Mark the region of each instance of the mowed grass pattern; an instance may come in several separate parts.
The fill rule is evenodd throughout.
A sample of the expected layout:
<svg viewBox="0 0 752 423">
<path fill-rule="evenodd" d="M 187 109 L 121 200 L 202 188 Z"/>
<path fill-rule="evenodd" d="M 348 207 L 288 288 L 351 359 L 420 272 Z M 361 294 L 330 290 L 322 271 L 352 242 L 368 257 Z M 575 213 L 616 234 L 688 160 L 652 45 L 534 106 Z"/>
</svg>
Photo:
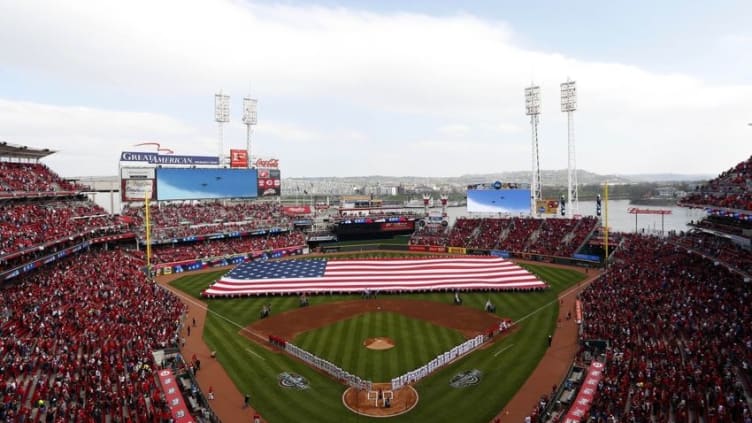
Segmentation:
<svg viewBox="0 0 752 423">
<path fill-rule="evenodd" d="M 536 366 L 546 349 L 548 333 L 554 333 L 558 308 L 557 294 L 583 280 L 584 275 L 575 271 L 538 265 L 523 265 L 551 285 L 551 289 L 534 293 L 469 293 L 463 295 L 463 307 L 481 309 L 488 298 L 497 305 L 497 314 L 520 322 L 519 328 L 489 348 L 477 351 L 430 376 L 416 385 L 421 399 L 415 409 L 402 416 L 391 418 L 389 422 L 488 422 L 510 400 Z M 342 405 L 341 396 L 345 387 L 330 378 L 283 354 L 269 351 L 241 335 L 241 329 L 257 319 L 262 306 L 270 302 L 274 313 L 298 307 L 298 297 L 263 297 L 208 301 L 209 312 L 203 336 L 240 391 L 250 393 L 253 404 L 268 421 L 281 423 L 294 421 L 309 422 L 341 422 L 382 421 L 353 414 Z M 172 284 L 195 297 L 224 271 L 187 275 Z M 477 368 L 484 373 L 480 385 L 463 389 L 452 389 L 448 382 L 455 373 Z M 276 376 L 283 371 L 297 373 L 307 378 L 311 385 L 311 389 L 300 391 L 279 387 Z M 393 298 L 407 298 L 452 303 L 452 293 L 426 293 L 398 296 Z M 362 320 L 344 332 L 344 337 L 354 337 L 361 343 L 366 322 Z M 357 296 L 311 296 L 312 304 L 361 298 Z M 372 362 L 359 362 L 354 373 L 362 376 L 378 370 L 369 368 Z M 331 361 L 340 364 L 347 351 L 340 348 Z M 398 323 L 386 312 L 385 325 Z M 397 356 L 410 354 L 407 349 L 397 348 Z M 401 357 L 400 361 L 407 362 L 409 357 Z M 239 407 L 242 403 L 242 397 L 237 399 Z M 416 344 L 416 354 L 422 354 Z"/>
<path fill-rule="evenodd" d="M 362 378 L 376 382 L 387 382 L 396 377 L 425 364 L 440 354 L 463 342 L 465 338 L 457 331 L 392 312 L 368 312 L 319 329 L 308 331 L 298 336 L 293 340 L 294 344 L 331 362 L 335 363 L 343 369 Z M 388 335 L 395 343 L 395 347 L 388 350 L 372 350 L 365 347 L 363 342 L 368 338 L 382 337 Z"/>
</svg>

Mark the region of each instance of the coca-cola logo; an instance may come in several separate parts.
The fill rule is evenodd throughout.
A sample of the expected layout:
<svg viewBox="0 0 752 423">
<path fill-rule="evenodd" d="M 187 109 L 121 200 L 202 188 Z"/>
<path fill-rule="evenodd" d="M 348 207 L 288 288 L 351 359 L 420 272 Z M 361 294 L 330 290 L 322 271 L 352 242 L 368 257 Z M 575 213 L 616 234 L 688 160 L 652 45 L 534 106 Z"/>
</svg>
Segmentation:
<svg viewBox="0 0 752 423">
<path fill-rule="evenodd" d="M 256 160 L 255 165 L 258 168 L 278 168 L 279 164 L 279 160 L 277 159 L 262 159 L 260 158 Z"/>
</svg>

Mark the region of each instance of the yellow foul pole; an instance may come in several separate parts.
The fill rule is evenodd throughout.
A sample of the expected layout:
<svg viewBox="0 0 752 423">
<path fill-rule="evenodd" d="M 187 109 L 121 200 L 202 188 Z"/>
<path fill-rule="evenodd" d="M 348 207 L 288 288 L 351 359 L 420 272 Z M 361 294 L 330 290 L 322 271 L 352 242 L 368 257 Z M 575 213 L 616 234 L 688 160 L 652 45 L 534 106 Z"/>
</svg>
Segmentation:
<svg viewBox="0 0 752 423">
<path fill-rule="evenodd" d="M 145 195 L 144 203 L 145 211 L 145 231 L 146 253 L 146 264 L 147 278 L 151 278 L 151 236 L 150 229 L 151 231 L 150 218 L 150 206 L 149 202 L 151 193 L 149 190 Z"/>
</svg>

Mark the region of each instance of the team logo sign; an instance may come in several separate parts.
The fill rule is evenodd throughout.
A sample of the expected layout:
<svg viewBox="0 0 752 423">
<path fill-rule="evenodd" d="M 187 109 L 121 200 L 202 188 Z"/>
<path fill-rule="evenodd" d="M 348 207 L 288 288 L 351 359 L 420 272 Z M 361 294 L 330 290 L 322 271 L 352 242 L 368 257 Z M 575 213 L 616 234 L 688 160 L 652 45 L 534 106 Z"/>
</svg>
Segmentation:
<svg viewBox="0 0 752 423">
<path fill-rule="evenodd" d="M 292 373 L 283 372 L 278 375 L 278 381 L 280 386 L 288 388 L 292 388 L 300 390 L 309 389 L 309 384 L 307 379 L 302 376 Z"/>
<path fill-rule="evenodd" d="M 482 376 L 482 372 L 476 368 L 471 370 L 467 371 L 456 374 L 450 381 L 450 386 L 454 388 L 463 388 L 476 385 L 480 382 Z"/>
</svg>

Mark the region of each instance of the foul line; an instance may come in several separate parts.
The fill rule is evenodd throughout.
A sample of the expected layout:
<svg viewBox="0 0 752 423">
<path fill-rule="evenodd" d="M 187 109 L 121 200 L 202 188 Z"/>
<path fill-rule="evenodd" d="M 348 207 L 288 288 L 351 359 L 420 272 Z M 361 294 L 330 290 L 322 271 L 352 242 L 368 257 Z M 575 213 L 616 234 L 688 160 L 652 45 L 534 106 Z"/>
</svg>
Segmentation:
<svg viewBox="0 0 752 423">
<path fill-rule="evenodd" d="M 259 358 L 263 361 L 265 361 L 265 359 L 261 356 L 255 352 L 250 349 L 246 348 L 246 351 L 254 355 Z"/>
<path fill-rule="evenodd" d="M 501 353 L 505 351 L 515 345 L 513 344 L 510 345 L 505 347 L 501 349 L 494 354 L 494 357 L 498 356 Z"/>
<path fill-rule="evenodd" d="M 218 317 L 243 331 L 248 333 L 252 335 L 256 335 L 250 331 L 246 328 L 238 323 L 216 312 L 211 310 L 204 304 L 185 294 L 180 291 L 174 290 L 163 285 L 160 285 L 174 294 L 181 298 L 185 301 L 203 310 L 207 313 L 210 313 Z"/>
<path fill-rule="evenodd" d="M 597 275 L 587 280 L 582 283 L 572 287 L 553 300 L 541 306 L 537 309 L 529 313 L 513 323 L 514 325 L 518 324 L 553 304 L 558 302 L 562 299 L 566 297 L 575 293 L 576 291 L 585 287 L 599 275 Z"/>
</svg>

